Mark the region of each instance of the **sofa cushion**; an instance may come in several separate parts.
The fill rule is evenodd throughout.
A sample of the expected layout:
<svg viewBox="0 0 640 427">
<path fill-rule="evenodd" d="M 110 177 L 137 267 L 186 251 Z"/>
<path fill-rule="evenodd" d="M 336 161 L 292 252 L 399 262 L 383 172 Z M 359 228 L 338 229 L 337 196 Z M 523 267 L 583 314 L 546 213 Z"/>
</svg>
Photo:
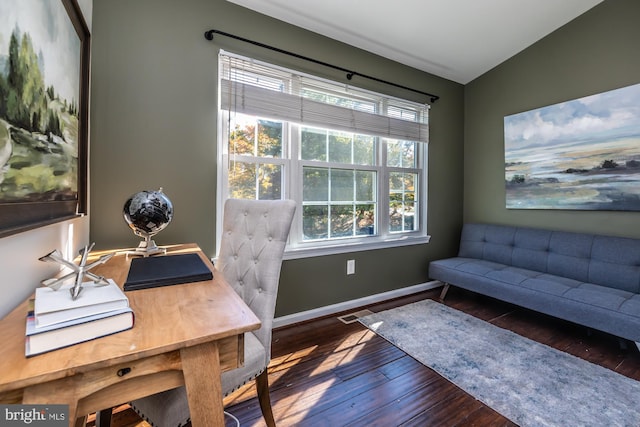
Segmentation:
<svg viewBox="0 0 640 427">
<path fill-rule="evenodd" d="M 589 264 L 593 240 L 593 236 L 573 233 L 561 232 L 554 232 L 551 238 L 549 248 L 549 258 L 547 272 L 556 275 L 566 277 L 585 282 L 588 281 L 589 271 Z"/>
<path fill-rule="evenodd" d="M 640 317 L 640 294 L 633 294 L 630 298 L 623 302 L 619 309 L 620 312 L 629 315 L 633 316 Z"/>
<path fill-rule="evenodd" d="M 623 305 L 623 303 L 633 296 L 632 293 L 625 291 L 606 287 L 599 285 L 588 283 L 584 283 L 577 287 L 569 290 L 563 295 L 566 298 L 594 306 L 616 311 Z"/>
<path fill-rule="evenodd" d="M 636 293 L 640 293 L 640 241 L 635 239 L 613 237 L 595 236 L 592 254 L 592 259 L 589 272 L 589 282 L 600 284 Z"/>
<path fill-rule="evenodd" d="M 519 285 L 527 280 L 541 275 L 542 273 L 536 271 L 514 267 L 506 266 L 502 266 L 499 268 L 497 268 L 490 272 L 485 275 L 488 278 L 501 281 L 507 283 L 514 285 Z"/>
<path fill-rule="evenodd" d="M 455 257 L 436 261 L 437 265 L 432 263 L 432 267 L 442 266 L 445 270 L 449 269 L 475 275 L 483 276 L 492 271 L 499 269 L 505 268 L 504 264 L 497 263 L 489 261 L 473 259 L 474 258 Z"/>
<path fill-rule="evenodd" d="M 540 275 L 522 282 L 521 286 L 554 295 L 559 296 L 565 295 L 570 290 L 578 287 L 585 282 L 583 282 L 559 276 L 547 274 L 540 274 Z"/>
<path fill-rule="evenodd" d="M 549 246 L 552 234 L 551 231 L 528 229 L 518 229 L 514 236 L 512 262 L 513 266 L 535 270 L 541 272 L 546 272 L 547 268 L 549 251 Z"/>
</svg>

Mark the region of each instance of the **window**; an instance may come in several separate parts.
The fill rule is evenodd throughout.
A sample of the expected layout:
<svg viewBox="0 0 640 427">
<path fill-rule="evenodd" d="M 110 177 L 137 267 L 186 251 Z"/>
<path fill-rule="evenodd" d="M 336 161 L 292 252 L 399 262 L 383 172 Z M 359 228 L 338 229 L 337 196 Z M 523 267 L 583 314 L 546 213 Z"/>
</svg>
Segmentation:
<svg viewBox="0 0 640 427">
<path fill-rule="evenodd" d="M 219 164 L 218 189 L 220 210 L 225 198 L 278 199 L 294 199 L 298 205 L 286 252 L 288 258 L 426 242 L 426 205 L 428 122 L 428 106 L 407 101 L 340 84 L 221 51 L 219 64 L 220 128 L 218 142 Z"/>
</svg>

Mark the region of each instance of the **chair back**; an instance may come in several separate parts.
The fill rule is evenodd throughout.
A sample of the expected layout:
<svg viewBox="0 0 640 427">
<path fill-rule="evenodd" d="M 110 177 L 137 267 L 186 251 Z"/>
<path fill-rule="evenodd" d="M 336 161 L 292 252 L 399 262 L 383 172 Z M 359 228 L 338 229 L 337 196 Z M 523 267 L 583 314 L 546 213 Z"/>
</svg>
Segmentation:
<svg viewBox="0 0 640 427">
<path fill-rule="evenodd" d="M 262 322 L 261 328 L 254 333 L 267 351 L 267 361 L 270 360 L 271 344 L 271 334 L 276 302 L 283 254 L 296 206 L 295 202 L 288 200 L 258 200 L 228 199 L 225 203 L 223 217 L 223 233 L 221 237 L 221 245 L 216 264 L 217 269 Z"/>
</svg>

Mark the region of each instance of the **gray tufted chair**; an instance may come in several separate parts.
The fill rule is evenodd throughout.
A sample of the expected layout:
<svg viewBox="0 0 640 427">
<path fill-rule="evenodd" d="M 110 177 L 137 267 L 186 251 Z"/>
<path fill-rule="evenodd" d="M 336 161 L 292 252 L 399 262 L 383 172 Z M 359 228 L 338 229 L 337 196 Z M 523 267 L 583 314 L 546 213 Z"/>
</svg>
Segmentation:
<svg viewBox="0 0 640 427">
<path fill-rule="evenodd" d="M 262 322 L 260 330 L 245 334 L 245 362 L 243 367 L 222 374 L 222 389 L 225 396 L 249 381 L 255 379 L 262 414 L 268 426 L 275 426 L 270 402 L 267 367 L 270 361 L 272 328 L 283 254 L 295 209 L 295 202 L 288 200 L 259 201 L 253 200 L 228 199 L 225 204 L 223 218 L 223 232 L 216 268 Z M 154 426 L 178 427 L 189 422 L 189 411 L 185 388 L 181 387 L 131 402 L 133 409 Z"/>
</svg>

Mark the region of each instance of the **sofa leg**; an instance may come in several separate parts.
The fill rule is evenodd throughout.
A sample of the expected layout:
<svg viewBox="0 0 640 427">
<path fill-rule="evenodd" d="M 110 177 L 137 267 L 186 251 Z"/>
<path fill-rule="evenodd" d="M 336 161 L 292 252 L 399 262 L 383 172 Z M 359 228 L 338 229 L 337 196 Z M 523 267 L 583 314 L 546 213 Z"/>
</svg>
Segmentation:
<svg viewBox="0 0 640 427">
<path fill-rule="evenodd" d="M 627 340 L 626 340 L 622 338 L 618 338 L 619 344 L 619 346 L 620 350 L 624 351 L 628 350 L 628 344 Z"/>
<path fill-rule="evenodd" d="M 446 283 L 445 282 L 439 298 L 441 302 L 443 302 L 450 287 L 450 284 Z"/>
</svg>

